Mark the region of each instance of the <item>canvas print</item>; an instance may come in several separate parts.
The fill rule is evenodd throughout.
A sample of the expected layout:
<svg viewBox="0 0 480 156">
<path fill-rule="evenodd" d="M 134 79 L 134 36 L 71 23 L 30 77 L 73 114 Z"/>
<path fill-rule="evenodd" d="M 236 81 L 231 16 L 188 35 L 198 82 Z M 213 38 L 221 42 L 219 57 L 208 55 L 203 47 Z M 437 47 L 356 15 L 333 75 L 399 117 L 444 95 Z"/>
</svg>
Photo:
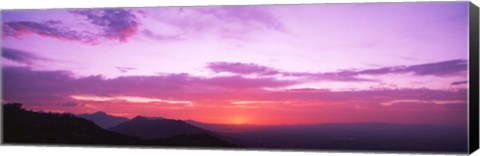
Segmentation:
<svg viewBox="0 0 480 156">
<path fill-rule="evenodd" d="M 437 152 L 467 153 L 468 105 L 468 2 L 416 2 L 412 3 L 373 3 L 329 4 L 162 7 L 19 10 L 2 10 L 2 97 L 3 143 L 19 145 L 63 145 L 174 148 L 205 148 L 269 150 Z"/>
</svg>

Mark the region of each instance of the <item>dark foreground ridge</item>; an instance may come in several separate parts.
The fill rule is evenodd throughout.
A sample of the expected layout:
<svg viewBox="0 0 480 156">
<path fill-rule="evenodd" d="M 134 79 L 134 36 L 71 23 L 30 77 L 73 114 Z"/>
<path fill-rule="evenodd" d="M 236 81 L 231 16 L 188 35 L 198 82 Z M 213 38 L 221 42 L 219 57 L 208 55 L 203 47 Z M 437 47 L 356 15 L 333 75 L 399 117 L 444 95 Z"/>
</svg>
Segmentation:
<svg viewBox="0 0 480 156">
<path fill-rule="evenodd" d="M 64 145 L 105 145 L 152 146 L 165 146 L 198 147 L 239 147 L 235 145 L 207 134 L 182 135 L 159 139 L 147 140 L 136 137 L 124 135 L 102 129 L 96 125 L 91 121 L 77 117 L 71 114 L 44 113 L 29 111 L 22 108 L 22 104 L 3 104 L 3 125 L 4 129 L 3 134 L 3 143 L 12 144 L 41 144 Z"/>
</svg>

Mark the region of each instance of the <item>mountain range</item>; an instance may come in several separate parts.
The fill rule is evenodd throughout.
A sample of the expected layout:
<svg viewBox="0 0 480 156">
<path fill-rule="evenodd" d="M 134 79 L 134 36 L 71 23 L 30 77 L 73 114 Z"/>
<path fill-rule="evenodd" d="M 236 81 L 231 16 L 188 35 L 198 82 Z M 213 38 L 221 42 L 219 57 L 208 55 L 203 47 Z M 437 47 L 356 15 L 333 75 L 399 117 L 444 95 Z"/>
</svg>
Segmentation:
<svg viewBox="0 0 480 156">
<path fill-rule="evenodd" d="M 184 134 L 164 138 L 148 139 L 144 139 L 134 136 L 122 134 L 110 131 L 97 126 L 94 122 L 66 113 L 46 113 L 29 111 L 22 108 L 22 104 L 14 103 L 16 104 L 3 104 L 3 143 L 10 144 L 47 144 L 66 145 L 70 144 L 87 145 L 106 145 L 113 146 L 117 145 L 140 146 L 165 146 L 188 147 L 209 147 L 234 148 L 239 146 L 205 133 L 198 133 L 190 135 Z"/>
<path fill-rule="evenodd" d="M 426 124 L 397 124 L 372 122 L 358 123 L 340 123 L 318 124 L 286 125 L 219 124 L 204 123 L 193 120 L 176 120 L 159 117 L 148 117 L 138 116 L 109 128 L 102 128 L 96 125 L 108 123 L 120 117 L 111 116 L 105 113 L 94 113 L 95 118 L 85 119 L 68 114 L 41 113 L 23 110 L 20 104 L 4 105 L 4 143 L 31 143 L 82 144 L 125 145 L 160 146 L 213 147 L 239 147 L 268 149 L 311 150 L 322 150 L 389 151 L 402 152 L 406 151 L 427 152 L 447 152 L 458 153 L 467 151 L 467 126 L 434 125 Z"/>
</svg>

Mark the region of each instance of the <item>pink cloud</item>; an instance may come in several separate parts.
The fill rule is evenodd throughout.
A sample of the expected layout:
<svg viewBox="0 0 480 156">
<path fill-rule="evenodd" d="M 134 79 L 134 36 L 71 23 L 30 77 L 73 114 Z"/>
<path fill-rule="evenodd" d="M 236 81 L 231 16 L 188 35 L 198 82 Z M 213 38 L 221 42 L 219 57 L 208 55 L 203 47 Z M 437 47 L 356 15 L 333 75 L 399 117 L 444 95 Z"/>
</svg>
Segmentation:
<svg viewBox="0 0 480 156">
<path fill-rule="evenodd" d="M 37 34 L 44 37 L 48 37 L 68 41 L 73 41 L 90 44 L 95 44 L 98 42 L 94 35 L 88 33 L 84 33 L 76 31 L 63 27 L 57 23 L 48 22 L 44 22 L 38 23 L 40 22 L 20 21 L 11 22 L 3 23 L 2 27 L 4 31 L 3 36 L 6 37 L 10 37 L 21 38 L 24 36 L 32 34 Z"/>
<path fill-rule="evenodd" d="M 69 96 L 75 94 L 84 94 L 104 96 L 114 96 L 119 95 L 145 97 L 160 98 L 174 98 L 172 99 L 189 97 L 189 95 L 196 95 L 192 97 L 196 97 L 206 94 L 210 94 L 214 95 L 221 92 L 227 93 L 239 90 L 252 90 L 261 89 L 265 87 L 282 87 L 294 84 L 297 82 L 278 80 L 271 78 L 246 78 L 239 76 L 231 76 L 207 78 L 191 76 L 187 74 L 173 74 L 158 76 L 134 76 L 120 77 L 112 79 L 106 79 L 100 76 L 92 76 L 80 78 L 73 78 L 69 72 L 63 71 L 34 71 L 25 67 L 4 67 L 4 73 L 3 78 L 5 84 L 2 89 L 8 90 L 3 96 L 10 100 L 24 100 L 33 102 L 38 101 L 48 101 L 51 96 L 51 101 L 55 101 L 55 96 L 60 101 L 69 99 Z"/>
<path fill-rule="evenodd" d="M 46 21 L 42 22 L 26 21 L 12 21 L 3 23 L 2 27 L 4 31 L 3 37 L 10 37 L 21 38 L 27 35 L 36 34 L 45 37 L 54 38 L 59 40 L 79 42 L 91 45 L 96 45 L 106 41 L 119 41 L 124 42 L 137 33 L 140 24 L 135 14 L 129 10 L 121 9 L 85 9 L 81 10 L 74 10 L 69 12 L 86 18 L 84 19 L 99 29 L 99 33 L 91 30 L 80 31 L 70 28 L 62 23 L 62 21 Z"/>
<path fill-rule="evenodd" d="M 138 27 L 140 24 L 135 14 L 131 11 L 124 9 L 119 9 L 90 9 L 74 10 L 70 12 L 72 13 L 83 16 L 92 24 L 100 28 L 103 31 L 100 35 L 108 39 L 113 40 L 125 41 L 132 36 L 137 33 Z"/>
</svg>

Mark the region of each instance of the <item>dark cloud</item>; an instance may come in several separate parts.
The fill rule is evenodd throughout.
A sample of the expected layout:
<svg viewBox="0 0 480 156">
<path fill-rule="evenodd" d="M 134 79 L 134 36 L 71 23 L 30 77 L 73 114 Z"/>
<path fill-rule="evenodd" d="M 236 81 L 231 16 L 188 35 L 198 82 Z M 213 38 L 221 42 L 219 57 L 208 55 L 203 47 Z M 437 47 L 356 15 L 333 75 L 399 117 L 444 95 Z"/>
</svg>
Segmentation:
<svg viewBox="0 0 480 156">
<path fill-rule="evenodd" d="M 459 59 L 457 60 L 451 60 L 424 64 L 408 66 L 402 66 L 382 68 L 365 70 L 356 72 L 356 74 L 376 75 L 381 74 L 391 74 L 410 73 L 414 73 L 412 74 L 423 76 L 423 75 L 446 76 L 457 74 L 457 73 L 462 71 L 466 71 L 468 66 L 468 61 Z"/>
<path fill-rule="evenodd" d="M 39 102 L 50 103 L 62 103 L 70 100 L 68 96 L 72 91 L 76 89 L 75 83 L 71 78 L 71 73 L 63 71 L 49 71 L 35 72 L 26 67 L 2 67 L 2 87 L 3 99 L 11 101 L 21 101 L 26 102 L 31 104 L 35 104 Z"/>
<path fill-rule="evenodd" d="M 457 82 L 452 82 L 451 85 L 457 85 L 466 84 L 469 82 L 467 81 L 455 81 Z"/>
<path fill-rule="evenodd" d="M 16 21 L 14 22 L 9 22 L 3 23 L 3 36 L 20 38 L 26 35 L 31 34 L 37 34 L 41 36 L 54 38 L 61 40 L 74 41 L 91 44 L 95 44 L 97 41 L 96 37 L 90 33 L 86 32 L 80 32 L 69 29 L 60 25 L 61 22 L 55 21 L 38 22 L 24 21 Z"/>
<path fill-rule="evenodd" d="M 347 71 L 340 72 L 324 73 L 320 73 L 298 72 L 286 72 L 277 70 L 272 68 L 251 63 L 239 63 L 217 62 L 213 62 L 206 67 L 217 73 L 225 72 L 243 75 L 248 74 L 252 74 L 265 76 L 270 75 L 277 75 L 277 74 L 285 76 L 301 77 L 309 79 L 318 80 L 324 80 L 345 81 L 372 81 L 367 79 L 357 78 L 355 73 Z"/>
<path fill-rule="evenodd" d="M 50 61 L 49 59 L 43 58 L 35 55 L 28 52 L 22 51 L 20 50 L 3 47 L 1 53 L 2 51 L 2 57 L 19 63 L 27 64 L 31 64 L 35 62 L 36 61 Z"/>
<path fill-rule="evenodd" d="M 213 62 L 208 65 L 208 68 L 218 73 L 221 72 L 226 72 L 240 74 L 251 74 L 268 75 L 272 75 L 279 74 L 279 72 L 274 69 L 267 67 L 258 65 L 251 63 L 238 63 L 218 62 Z"/>
<path fill-rule="evenodd" d="M 123 73 L 133 70 L 136 70 L 136 68 L 130 67 L 116 67 L 116 69 Z"/>
<path fill-rule="evenodd" d="M 410 66 L 405 69 L 407 70 L 405 71 L 412 72 L 417 75 L 429 75 L 442 76 L 455 74 L 462 71 L 466 71 L 468 66 L 468 61 L 466 60 L 450 60 L 448 61 L 438 62 L 425 64 Z"/>
<path fill-rule="evenodd" d="M 151 39 L 157 40 L 160 41 L 170 41 L 180 40 L 184 39 L 180 36 L 182 35 L 164 35 L 155 33 L 152 31 L 148 29 L 145 29 L 141 31 L 142 34 L 147 37 Z"/>
<path fill-rule="evenodd" d="M 92 24 L 98 27 L 102 30 L 101 36 L 113 40 L 125 41 L 133 35 L 138 32 L 138 26 L 140 25 L 135 14 L 128 10 L 124 9 L 114 8 L 116 9 L 93 9 L 75 10 L 70 12 L 72 13 L 83 16 Z"/>
<path fill-rule="evenodd" d="M 244 74 L 269 75 L 276 75 L 276 74 L 301 78 L 305 78 L 308 80 L 317 80 L 340 81 L 352 81 L 363 82 L 376 81 L 378 80 L 361 78 L 360 75 L 371 75 L 394 74 L 398 74 L 411 73 L 420 76 L 430 75 L 437 76 L 449 76 L 456 75 L 467 70 L 467 60 L 450 60 L 446 61 L 438 62 L 407 66 L 398 66 L 373 69 L 359 70 L 345 70 L 333 72 L 290 72 L 282 71 L 268 67 L 250 63 L 237 63 L 217 62 L 211 63 L 206 67 L 217 73 L 224 72 L 243 75 Z"/>
</svg>

